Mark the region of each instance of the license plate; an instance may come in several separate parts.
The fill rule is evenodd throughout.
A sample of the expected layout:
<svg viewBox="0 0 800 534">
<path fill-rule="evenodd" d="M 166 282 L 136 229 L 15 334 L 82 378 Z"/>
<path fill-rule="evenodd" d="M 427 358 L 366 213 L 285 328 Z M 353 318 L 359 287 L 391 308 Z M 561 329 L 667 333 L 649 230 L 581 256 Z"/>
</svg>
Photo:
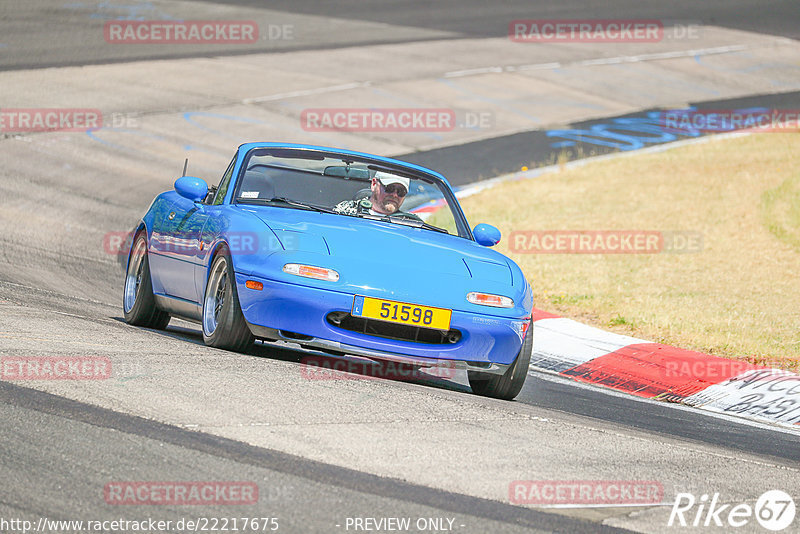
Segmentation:
<svg viewBox="0 0 800 534">
<path fill-rule="evenodd" d="M 414 326 L 443 330 L 449 330 L 452 310 L 406 303 L 360 296 L 355 296 L 351 315 L 356 316 Z"/>
</svg>

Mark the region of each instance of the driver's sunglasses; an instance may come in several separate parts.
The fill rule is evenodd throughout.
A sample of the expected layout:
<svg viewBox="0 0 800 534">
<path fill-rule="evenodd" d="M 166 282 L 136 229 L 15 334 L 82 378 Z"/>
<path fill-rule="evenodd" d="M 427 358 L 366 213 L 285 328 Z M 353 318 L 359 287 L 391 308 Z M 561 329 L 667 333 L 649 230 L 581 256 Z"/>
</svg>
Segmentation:
<svg viewBox="0 0 800 534">
<path fill-rule="evenodd" d="M 387 186 L 383 186 L 387 194 L 394 194 L 398 196 L 398 197 L 402 197 L 406 196 L 407 192 L 404 186 L 394 183 Z"/>
</svg>

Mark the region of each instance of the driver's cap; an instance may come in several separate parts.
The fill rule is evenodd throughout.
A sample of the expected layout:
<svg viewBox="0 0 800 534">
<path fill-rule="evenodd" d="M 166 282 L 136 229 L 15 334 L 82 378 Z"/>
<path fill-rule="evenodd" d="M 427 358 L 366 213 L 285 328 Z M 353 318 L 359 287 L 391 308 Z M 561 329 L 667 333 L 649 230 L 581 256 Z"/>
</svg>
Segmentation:
<svg viewBox="0 0 800 534">
<path fill-rule="evenodd" d="M 380 171 L 375 173 L 375 178 L 380 181 L 383 185 L 385 187 L 391 184 L 396 183 L 403 185 L 408 192 L 410 189 L 410 179 L 408 178 L 398 176 Z"/>
</svg>

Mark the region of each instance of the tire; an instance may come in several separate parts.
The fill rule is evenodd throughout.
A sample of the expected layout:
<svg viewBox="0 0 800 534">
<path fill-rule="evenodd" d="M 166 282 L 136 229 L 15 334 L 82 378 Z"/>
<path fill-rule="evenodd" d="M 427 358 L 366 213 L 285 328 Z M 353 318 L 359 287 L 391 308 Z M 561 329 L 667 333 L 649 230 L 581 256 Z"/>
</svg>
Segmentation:
<svg viewBox="0 0 800 534">
<path fill-rule="evenodd" d="M 240 352 L 244 352 L 254 343 L 254 337 L 246 323 L 240 307 L 232 264 L 227 249 L 222 249 L 213 260 L 203 300 L 202 319 L 203 338 L 206 345 L 218 348 Z"/>
<path fill-rule="evenodd" d="M 525 382 L 529 368 L 533 345 L 533 323 L 528 328 L 520 351 L 512 364 L 503 375 L 499 375 L 474 371 L 468 371 L 468 380 L 473 392 L 479 395 L 506 400 L 512 400 L 519 394 Z"/>
<path fill-rule="evenodd" d="M 123 309 L 125 321 L 131 325 L 162 330 L 170 322 L 170 315 L 157 307 L 153 293 L 147 248 L 146 232 L 140 231 L 135 237 L 130 250 L 125 278 L 123 294 Z"/>
</svg>

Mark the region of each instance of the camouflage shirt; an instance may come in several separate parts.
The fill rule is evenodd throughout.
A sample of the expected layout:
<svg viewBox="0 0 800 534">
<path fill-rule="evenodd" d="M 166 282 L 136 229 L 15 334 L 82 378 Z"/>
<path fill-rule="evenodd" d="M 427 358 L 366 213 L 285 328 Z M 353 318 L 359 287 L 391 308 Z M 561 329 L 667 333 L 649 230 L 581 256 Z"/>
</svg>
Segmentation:
<svg viewBox="0 0 800 534">
<path fill-rule="evenodd" d="M 355 216 L 361 213 L 367 213 L 378 216 L 388 216 L 384 214 L 376 212 L 370 208 L 358 206 L 361 201 L 351 200 L 346 200 L 341 202 L 331 209 L 337 213 L 347 215 Z M 423 220 L 415 214 L 406 212 L 399 211 L 389 215 L 390 216 L 402 216 L 416 220 Z"/>
</svg>

